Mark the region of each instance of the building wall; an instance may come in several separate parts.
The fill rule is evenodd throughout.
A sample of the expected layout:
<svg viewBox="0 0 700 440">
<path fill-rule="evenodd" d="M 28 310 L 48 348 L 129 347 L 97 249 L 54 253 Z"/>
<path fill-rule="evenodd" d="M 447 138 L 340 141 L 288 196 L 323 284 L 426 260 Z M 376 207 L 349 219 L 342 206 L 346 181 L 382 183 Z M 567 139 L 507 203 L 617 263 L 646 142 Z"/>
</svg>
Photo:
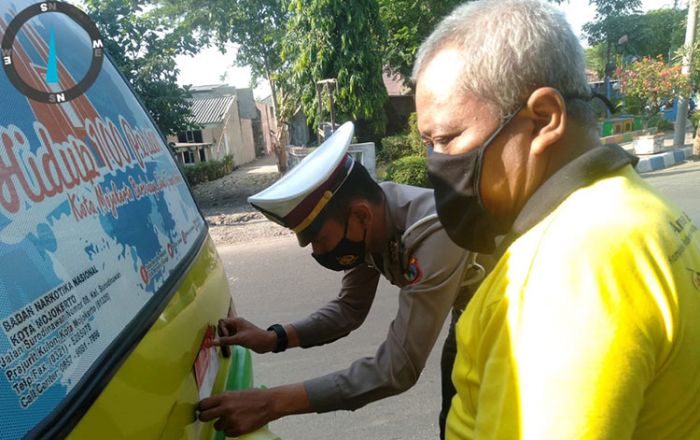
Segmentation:
<svg viewBox="0 0 700 440">
<path fill-rule="evenodd" d="M 231 153 L 226 149 L 226 145 L 223 139 L 223 126 L 219 125 L 205 129 L 206 133 L 203 132 L 203 136 L 204 142 L 212 142 L 211 155 L 211 159 L 221 160 L 225 156 Z"/>
<path fill-rule="evenodd" d="M 272 154 L 275 139 L 271 132 L 276 132 L 276 122 L 272 106 L 259 102 L 255 104 L 260 112 L 261 125 L 262 127 L 263 138 L 265 141 L 265 149 L 264 147 L 265 154 Z"/>
<path fill-rule="evenodd" d="M 215 128 L 211 129 L 211 133 L 216 140 L 213 149 L 217 159 L 221 159 L 228 154 L 232 154 L 236 165 L 241 165 L 249 162 L 255 159 L 255 150 L 251 125 L 251 121 L 246 119 L 240 119 L 238 107 L 235 102 L 230 107 L 228 113 L 224 116 L 222 125 Z"/>
<path fill-rule="evenodd" d="M 242 135 L 242 145 L 238 152 L 238 157 L 234 152 L 234 160 L 236 164 L 241 165 L 250 162 L 256 158 L 252 123 L 251 119 L 240 119 L 240 124 Z"/>
<path fill-rule="evenodd" d="M 255 148 L 251 119 L 240 119 L 240 115 L 237 103 L 234 101 L 225 115 L 224 115 L 222 123 L 209 125 L 201 128 L 203 143 L 210 143 L 212 146 L 206 150 L 206 160 L 221 160 L 227 155 L 233 155 L 235 165 L 241 165 L 249 162 L 255 159 Z M 168 136 L 167 141 L 177 143 L 177 136 Z M 200 161 L 197 157 L 196 162 Z"/>
</svg>

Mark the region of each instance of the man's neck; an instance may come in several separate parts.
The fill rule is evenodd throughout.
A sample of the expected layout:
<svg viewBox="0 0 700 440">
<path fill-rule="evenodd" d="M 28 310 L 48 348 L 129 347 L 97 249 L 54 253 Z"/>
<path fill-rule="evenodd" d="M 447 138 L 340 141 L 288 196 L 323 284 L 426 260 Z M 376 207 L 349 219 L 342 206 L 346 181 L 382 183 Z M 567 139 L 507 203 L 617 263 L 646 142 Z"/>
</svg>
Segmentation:
<svg viewBox="0 0 700 440">
<path fill-rule="evenodd" d="M 560 169 L 586 152 L 594 148 L 600 144 L 600 139 L 592 133 L 590 129 L 587 129 L 575 123 L 570 123 L 564 135 L 557 144 L 552 145 L 550 155 L 545 173 L 542 183 L 546 181 Z"/>
</svg>

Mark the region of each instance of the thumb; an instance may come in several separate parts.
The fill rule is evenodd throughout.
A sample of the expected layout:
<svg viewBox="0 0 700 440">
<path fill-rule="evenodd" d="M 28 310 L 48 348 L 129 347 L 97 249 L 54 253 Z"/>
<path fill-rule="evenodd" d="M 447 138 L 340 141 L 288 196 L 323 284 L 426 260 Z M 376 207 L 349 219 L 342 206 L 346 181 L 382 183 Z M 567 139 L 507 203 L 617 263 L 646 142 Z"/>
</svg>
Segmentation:
<svg viewBox="0 0 700 440">
<path fill-rule="evenodd" d="M 237 323 L 235 318 L 225 318 L 219 320 L 218 325 L 218 334 L 221 336 L 227 336 L 235 334 L 237 331 Z"/>
</svg>

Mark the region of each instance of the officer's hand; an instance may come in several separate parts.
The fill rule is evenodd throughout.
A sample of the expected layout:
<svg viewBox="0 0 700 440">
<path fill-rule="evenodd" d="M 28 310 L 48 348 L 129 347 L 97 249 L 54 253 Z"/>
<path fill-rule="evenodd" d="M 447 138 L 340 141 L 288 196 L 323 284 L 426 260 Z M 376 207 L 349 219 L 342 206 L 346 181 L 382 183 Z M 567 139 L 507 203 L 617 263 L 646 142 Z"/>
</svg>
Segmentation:
<svg viewBox="0 0 700 440">
<path fill-rule="evenodd" d="M 273 409 L 272 394 L 267 390 L 252 389 L 238 392 L 228 392 L 204 399 L 199 402 L 199 420 L 206 422 L 217 419 L 213 427 L 217 430 L 225 432 L 226 436 L 233 437 L 251 432 L 280 416 L 274 414 Z"/>
<path fill-rule="evenodd" d="M 219 321 L 219 338 L 214 340 L 214 345 L 222 346 L 231 345 L 239 345 L 250 349 L 258 353 L 265 353 L 270 352 L 275 348 L 277 341 L 277 336 L 275 332 L 264 330 L 242 318 L 227 318 Z"/>
</svg>

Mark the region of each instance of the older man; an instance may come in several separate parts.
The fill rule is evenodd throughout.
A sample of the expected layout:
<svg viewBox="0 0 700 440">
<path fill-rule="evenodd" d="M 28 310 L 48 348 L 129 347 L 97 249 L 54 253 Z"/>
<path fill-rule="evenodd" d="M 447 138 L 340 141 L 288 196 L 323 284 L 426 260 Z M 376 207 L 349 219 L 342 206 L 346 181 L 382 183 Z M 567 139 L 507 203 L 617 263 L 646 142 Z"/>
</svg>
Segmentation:
<svg viewBox="0 0 700 440">
<path fill-rule="evenodd" d="M 493 249 L 495 237 L 505 234 L 499 262 L 474 296 L 457 325 L 458 353 L 453 376 L 457 391 L 447 423 L 447 438 L 614 439 L 629 438 L 700 439 L 700 236 L 688 216 L 649 187 L 634 170 L 635 159 L 616 146 L 601 146 L 584 71 L 583 51 L 562 14 L 549 5 L 535 1 L 498 0 L 465 4 L 443 20 L 421 47 L 414 68 L 419 130 L 435 150 L 428 163 L 440 219 L 451 238 L 462 246 L 476 251 Z"/>
</svg>

